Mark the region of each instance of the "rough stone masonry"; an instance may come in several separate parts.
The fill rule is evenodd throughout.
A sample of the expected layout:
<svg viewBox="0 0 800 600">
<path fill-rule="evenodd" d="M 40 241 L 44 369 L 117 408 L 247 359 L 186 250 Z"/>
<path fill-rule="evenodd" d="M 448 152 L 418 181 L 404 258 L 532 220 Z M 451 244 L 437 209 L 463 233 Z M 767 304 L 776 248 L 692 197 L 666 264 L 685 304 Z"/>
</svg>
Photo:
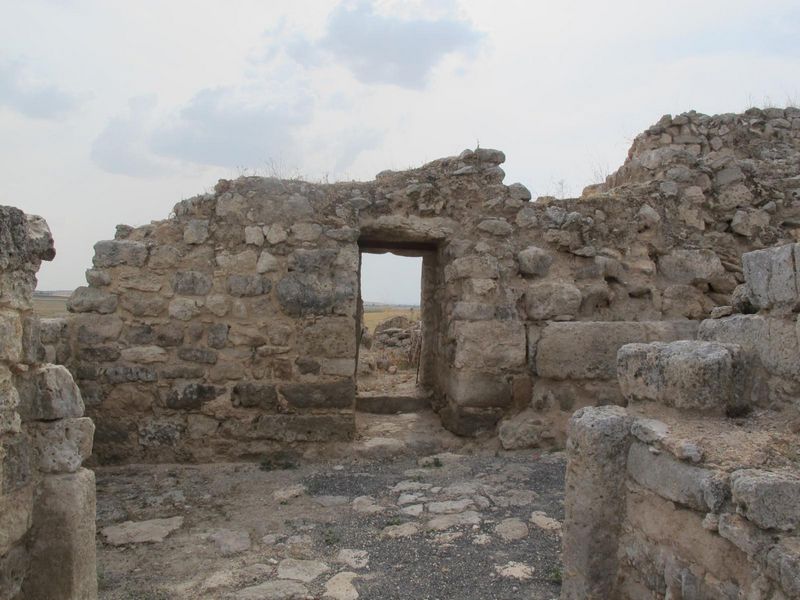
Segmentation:
<svg viewBox="0 0 800 600">
<path fill-rule="evenodd" d="M 423 383 L 446 428 L 464 436 L 497 431 L 505 447 L 564 446 L 569 415 L 584 405 L 626 403 L 616 379 L 616 352 L 624 343 L 694 339 L 700 319 L 744 306 L 742 253 L 800 238 L 800 110 L 789 107 L 710 117 L 692 112 L 663 119 L 636 138 L 624 166 L 601 185 L 588 188 L 580 199 L 540 198 L 534 202 L 525 186 L 503 184 L 503 152 L 485 149 L 469 150 L 410 171 L 380 173 L 373 182 L 323 185 L 256 177 L 220 181 L 213 192 L 177 203 L 170 218 L 135 228 L 119 225 L 114 239 L 98 242 L 86 286 L 77 289 L 69 301 L 70 319 L 48 323 L 50 359 L 67 365 L 81 388 L 87 409 L 97 426 L 96 453 L 100 461 L 202 461 L 252 457 L 283 445 L 353 437 L 358 339 L 360 334 L 359 275 L 361 249 L 391 250 L 423 256 Z"/>
<path fill-rule="evenodd" d="M 15 208 L 0 206 L 0 599 L 93 600 L 97 593 L 95 558 L 95 475 L 80 465 L 91 454 L 94 425 L 89 418 L 83 417 L 84 407 L 79 390 L 66 367 L 45 363 L 39 321 L 32 311 L 31 299 L 36 283 L 36 273 L 42 260 L 52 260 L 55 254 L 49 229 L 41 218 L 27 215 Z"/>
</svg>

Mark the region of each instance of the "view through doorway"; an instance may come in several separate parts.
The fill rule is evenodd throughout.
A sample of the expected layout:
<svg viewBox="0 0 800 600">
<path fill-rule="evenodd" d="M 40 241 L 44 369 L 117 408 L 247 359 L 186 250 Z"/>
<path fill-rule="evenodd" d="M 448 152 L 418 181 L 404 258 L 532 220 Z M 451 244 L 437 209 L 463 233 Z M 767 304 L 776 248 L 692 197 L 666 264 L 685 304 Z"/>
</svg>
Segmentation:
<svg viewBox="0 0 800 600">
<path fill-rule="evenodd" d="M 431 344 L 431 318 L 435 312 L 430 302 L 424 302 L 426 272 L 430 272 L 436 261 L 435 247 L 387 247 L 377 244 L 361 243 L 360 291 L 361 325 L 357 373 L 358 409 L 370 412 L 390 413 L 416 410 L 429 407 L 433 390 L 430 380 Z"/>
</svg>

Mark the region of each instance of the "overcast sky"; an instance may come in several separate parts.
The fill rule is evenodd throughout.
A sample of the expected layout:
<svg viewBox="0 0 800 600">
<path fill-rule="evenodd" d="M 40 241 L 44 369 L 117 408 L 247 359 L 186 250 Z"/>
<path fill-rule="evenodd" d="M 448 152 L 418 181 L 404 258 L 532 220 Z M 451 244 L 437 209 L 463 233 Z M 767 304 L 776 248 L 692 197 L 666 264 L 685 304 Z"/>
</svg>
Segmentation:
<svg viewBox="0 0 800 600">
<path fill-rule="evenodd" d="M 740 111 L 751 105 L 800 103 L 800 4 L 795 0 L 590 1 L 380 0 L 374 2 L 231 0 L 222 1 L 0 0 L 0 201 L 46 217 L 54 234 L 58 257 L 40 271 L 40 289 L 65 289 L 81 285 L 96 240 L 112 238 L 116 223 L 136 225 L 167 217 L 176 201 L 211 189 L 218 178 L 247 173 L 305 177 L 311 180 L 370 179 L 382 169 L 403 169 L 477 145 L 499 148 L 507 153 L 506 183 L 521 181 L 536 195 L 575 194 L 621 164 L 633 137 L 665 114 L 694 109 L 707 113 Z M 408 274 L 390 265 L 377 269 L 392 276 L 363 294 L 367 300 L 386 300 L 385 289 L 389 282 L 410 281 L 393 294 L 402 303 L 418 297 L 418 264 Z"/>
</svg>

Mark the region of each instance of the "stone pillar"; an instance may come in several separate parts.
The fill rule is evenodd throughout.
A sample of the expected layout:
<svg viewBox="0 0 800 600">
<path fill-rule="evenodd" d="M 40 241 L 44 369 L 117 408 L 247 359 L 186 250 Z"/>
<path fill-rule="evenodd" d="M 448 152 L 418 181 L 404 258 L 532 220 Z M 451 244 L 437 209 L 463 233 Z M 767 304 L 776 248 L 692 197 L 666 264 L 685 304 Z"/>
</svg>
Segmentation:
<svg viewBox="0 0 800 600">
<path fill-rule="evenodd" d="M 439 349 L 441 345 L 440 340 L 441 307 L 437 291 L 440 287 L 441 276 L 439 270 L 438 258 L 435 252 L 425 252 L 422 257 L 421 294 L 422 346 L 420 354 L 419 375 L 419 384 L 438 393 L 441 393 L 440 375 L 440 362 Z"/>
<path fill-rule="evenodd" d="M 630 443 L 629 429 L 630 419 L 623 408 L 615 406 L 586 407 L 575 413 L 570 421 L 567 445 L 568 457 L 563 545 L 564 569 L 561 600 L 607 600 L 612 597 L 617 569 L 618 542 L 625 504 L 626 457 Z"/>
<path fill-rule="evenodd" d="M 95 548 L 95 477 L 92 471 L 85 469 L 72 473 L 46 476 L 41 483 L 40 492 L 34 509 L 32 537 L 33 541 L 30 553 L 30 572 L 38 576 L 28 576 L 23 586 L 23 598 L 39 598 L 51 600 L 92 600 L 97 597 L 96 555 Z"/>
</svg>

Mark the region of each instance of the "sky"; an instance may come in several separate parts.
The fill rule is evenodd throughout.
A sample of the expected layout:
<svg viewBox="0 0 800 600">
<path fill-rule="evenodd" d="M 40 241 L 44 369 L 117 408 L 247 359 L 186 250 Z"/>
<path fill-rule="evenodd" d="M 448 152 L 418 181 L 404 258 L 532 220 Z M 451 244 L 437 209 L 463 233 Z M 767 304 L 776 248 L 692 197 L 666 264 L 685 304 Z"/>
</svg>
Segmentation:
<svg viewBox="0 0 800 600">
<path fill-rule="evenodd" d="M 254 174 L 304 178 L 311 181 L 370 180 L 383 169 L 405 169 L 479 145 L 506 151 L 506 183 L 521 182 L 535 195 L 574 196 L 621 165 L 634 136 L 665 115 L 693 109 L 709 114 L 741 111 L 750 106 L 800 104 L 800 4 L 795 0 L 648 0 L 559 0 L 378 0 L 374 1 L 166 0 L 0 0 L 0 202 L 46 217 L 56 240 L 57 258 L 41 268 L 39 289 L 70 289 L 82 284 L 95 241 L 112 238 L 116 224 L 140 225 L 167 217 L 177 201 L 212 189 L 218 179 Z M 398 303 L 419 295 L 418 269 L 411 260 L 384 267 L 394 281 L 409 281 L 395 291 Z"/>
</svg>

